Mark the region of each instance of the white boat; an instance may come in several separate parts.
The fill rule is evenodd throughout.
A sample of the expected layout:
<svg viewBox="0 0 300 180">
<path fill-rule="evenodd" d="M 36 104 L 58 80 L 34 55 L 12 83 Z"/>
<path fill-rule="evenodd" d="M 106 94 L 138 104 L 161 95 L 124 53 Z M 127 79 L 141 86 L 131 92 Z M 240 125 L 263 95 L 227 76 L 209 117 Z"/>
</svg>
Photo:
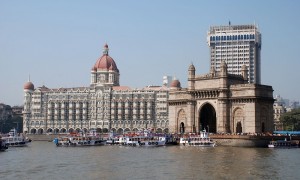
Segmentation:
<svg viewBox="0 0 300 180">
<path fill-rule="evenodd" d="M 6 143 L 8 146 L 17 147 L 27 146 L 31 141 L 30 139 L 23 134 L 18 134 L 16 130 L 17 129 L 11 129 L 8 135 L 9 136 L 3 137 L 1 138 L 6 141 Z"/>
<path fill-rule="evenodd" d="M 212 147 L 216 146 L 216 142 L 211 139 L 210 140 L 209 133 L 205 131 L 201 131 L 199 135 L 197 134 L 190 134 L 184 137 L 180 138 L 180 145 L 187 146 L 191 146 L 208 147 Z"/>
<path fill-rule="evenodd" d="M 166 144 L 166 139 L 165 137 L 155 136 L 150 137 L 146 136 L 133 136 L 131 137 L 126 137 L 126 141 L 124 145 L 131 146 L 141 146 L 150 147 L 161 146 L 165 146 Z"/>
<path fill-rule="evenodd" d="M 89 134 L 85 135 L 77 134 L 70 134 L 70 135 L 57 138 L 56 137 L 53 141 L 56 145 L 57 146 L 99 146 L 104 145 L 106 144 L 106 140 L 103 139 L 100 135 L 95 132 L 97 131 L 92 130 Z"/>
<path fill-rule="evenodd" d="M 147 130 L 143 130 L 145 131 L 142 131 L 135 133 L 128 134 L 119 139 L 119 140 L 121 143 L 121 145 L 130 146 L 141 146 L 148 147 L 165 146 L 166 144 L 166 139 L 164 136 L 160 136 L 151 132 Z"/>
</svg>

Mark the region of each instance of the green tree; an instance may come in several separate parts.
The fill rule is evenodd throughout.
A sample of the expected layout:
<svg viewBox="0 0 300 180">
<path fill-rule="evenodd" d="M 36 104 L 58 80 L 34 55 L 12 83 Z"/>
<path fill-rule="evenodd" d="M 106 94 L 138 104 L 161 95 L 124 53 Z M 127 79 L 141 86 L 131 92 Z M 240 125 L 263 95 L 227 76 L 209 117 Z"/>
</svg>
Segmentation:
<svg viewBox="0 0 300 180">
<path fill-rule="evenodd" d="M 288 112 L 284 114 L 280 117 L 280 121 L 283 123 L 284 129 L 284 130 L 288 130 L 299 131 L 300 129 L 300 108 L 296 108 L 298 109 L 294 109 L 290 112 Z"/>
<path fill-rule="evenodd" d="M 1 124 L 1 129 L 2 133 L 7 133 L 13 128 L 15 128 L 19 133 L 22 132 L 23 128 L 23 118 L 19 116 L 10 116 L 8 119 Z"/>
</svg>

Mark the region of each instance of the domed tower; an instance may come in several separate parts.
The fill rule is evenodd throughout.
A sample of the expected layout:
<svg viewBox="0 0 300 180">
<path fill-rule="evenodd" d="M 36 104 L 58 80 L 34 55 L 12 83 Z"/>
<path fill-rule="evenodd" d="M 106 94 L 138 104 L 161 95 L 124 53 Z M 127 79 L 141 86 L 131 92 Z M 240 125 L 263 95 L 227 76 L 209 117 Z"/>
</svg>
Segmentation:
<svg viewBox="0 0 300 180">
<path fill-rule="evenodd" d="M 189 67 L 188 72 L 189 73 L 188 76 L 188 89 L 190 90 L 194 90 L 195 88 L 195 84 L 194 86 L 195 82 L 195 68 L 193 64 L 192 63 Z"/>
<path fill-rule="evenodd" d="M 174 78 L 171 83 L 170 86 L 170 90 L 180 90 L 181 88 L 181 84 L 179 80 L 177 80 L 174 76 Z"/>
<path fill-rule="evenodd" d="M 115 62 L 108 54 L 109 50 L 108 46 L 109 45 L 105 44 L 103 50 L 103 55 L 98 59 L 93 67 L 92 66 L 91 73 L 91 85 L 102 86 L 119 86 L 119 75 L 120 77 L 119 71 Z"/>
<path fill-rule="evenodd" d="M 24 101 L 23 118 L 23 132 L 29 132 L 30 118 L 31 108 L 32 94 L 34 90 L 34 86 L 32 82 L 30 82 L 30 80 L 24 84 Z"/>
</svg>

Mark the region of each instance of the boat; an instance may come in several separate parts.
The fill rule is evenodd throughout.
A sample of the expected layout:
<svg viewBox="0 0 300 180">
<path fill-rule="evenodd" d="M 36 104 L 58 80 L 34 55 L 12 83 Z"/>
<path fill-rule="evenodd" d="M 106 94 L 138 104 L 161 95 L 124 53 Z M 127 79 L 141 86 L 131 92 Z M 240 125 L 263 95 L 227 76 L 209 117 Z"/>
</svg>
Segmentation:
<svg viewBox="0 0 300 180">
<path fill-rule="evenodd" d="M 8 149 L 8 145 L 6 144 L 6 140 L 1 138 L 1 135 L 0 137 L 0 151 L 6 151 L 4 150 Z"/>
<path fill-rule="evenodd" d="M 208 147 L 214 147 L 216 146 L 216 142 L 211 139 L 210 140 L 209 133 L 205 131 L 201 131 L 200 134 L 190 134 L 185 136 L 181 138 L 180 139 L 180 145 L 187 146 L 191 146 Z"/>
<path fill-rule="evenodd" d="M 166 138 L 165 136 L 161 136 L 157 134 L 151 132 L 147 130 L 146 130 L 135 133 L 131 133 L 127 134 L 122 137 L 119 138 L 119 143 L 120 145 L 129 146 L 133 146 L 150 147 L 165 146 L 166 144 Z"/>
<path fill-rule="evenodd" d="M 126 137 L 126 141 L 125 141 L 124 145 L 129 146 L 141 146 L 150 147 L 165 146 L 166 144 L 166 139 L 165 137 L 157 136 L 147 137 L 149 136 L 132 136 L 130 137 Z"/>
<path fill-rule="evenodd" d="M 66 147 L 71 146 L 75 147 L 76 146 L 99 146 L 104 145 L 106 144 L 106 140 L 105 140 L 98 134 L 97 134 L 95 130 L 91 130 L 90 133 L 82 135 L 81 133 L 72 133 L 66 136 L 56 138 L 52 141 L 57 145 L 55 146 L 62 146 Z"/>
<path fill-rule="evenodd" d="M 7 141 L 5 142 L 8 146 L 13 147 L 20 147 L 27 146 L 31 141 L 30 139 L 23 134 L 18 134 L 16 129 L 11 129 L 9 133 L 8 132 L 8 136 L 4 137 L 2 137 L 2 141 L 3 140 Z"/>
<path fill-rule="evenodd" d="M 268 145 L 268 148 L 298 148 L 299 146 L 299 140 L 288 140 L 284 139 L 286 140 L 279 140 L 273 141 L 275 140 L 270 141 Z"/>
</svg>

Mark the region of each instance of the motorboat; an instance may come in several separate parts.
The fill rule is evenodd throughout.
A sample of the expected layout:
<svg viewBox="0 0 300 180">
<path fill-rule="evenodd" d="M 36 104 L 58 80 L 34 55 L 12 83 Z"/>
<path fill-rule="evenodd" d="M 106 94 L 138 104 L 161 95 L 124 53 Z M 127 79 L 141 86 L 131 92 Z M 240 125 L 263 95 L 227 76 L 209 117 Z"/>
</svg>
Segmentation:
<svg viewBox="0 0 300 180">
<path fill-rule="evenodd" d="M 16 129 L 11 129 L 9 133 L 8 132 L 8 136 L 2 137 L 2 141 L 3 140 L 7 141 L 5 142 L 8 146 L 13 147 L 18 147 L 27 146 L 31 141 L 30 139 L 23 134 L 18 134 Z"/>
</svg>

